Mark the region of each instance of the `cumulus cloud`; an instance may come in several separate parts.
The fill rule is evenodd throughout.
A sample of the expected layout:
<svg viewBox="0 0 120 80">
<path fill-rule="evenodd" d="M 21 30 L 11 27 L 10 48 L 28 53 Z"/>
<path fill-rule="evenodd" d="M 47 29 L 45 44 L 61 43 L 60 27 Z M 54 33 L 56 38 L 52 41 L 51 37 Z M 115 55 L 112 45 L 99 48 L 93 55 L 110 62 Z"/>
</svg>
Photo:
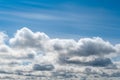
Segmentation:
<svg viewBox="0 0 120 80">
<path fill-rule="evenodd" d="M 43 46 L 41 44 L 45 42 L 45 40 L 49 39 L 49 38 L 46 34 L 38 32 L 34 33 L 30 30 L 29 29 L 24 27 L 25 28 L 21 28 L 23 29 L 17 31 L 17 33 L 16 33 L 14 38 L 10 39 L 10 43 L 13 47 L 24 48 L 37 48 L 42 49 Z"/>
<path fill-rule="evenodd" d="M 107 55 L 111 53 L 114 53 L 116 51 L 113 45 L 108 42 L 109 41 L 104 41 L 104 40 L 98 37 L 90 38 L 83 38 L 78 41 L 76 41 L 72 39 L 51 39 L 44 33 L 39 32 L 35 32 L 35 33 L 30 30 L 27 28 L 23 28 L 19 30 L 18 30 L 15 35 L 13 39 L 12 37 L 10 40 L 10 45 L 14 48 L 22 49 L 27 50 L 32 50 L 47 51 L 56 52 L 60 55 L 65 54 L 63 55 L 74 56 L 89 56 L 93 55 L 102 56 Z"/>
<path fill-rule="evenodd" d="M 95 38 L 83 38 L 81 39 L 77 42 L 73 40 L 63 39 L 55 39 L 52 41 L 53 43 L 54 50 L 59 51 L 62 53 L 66 53 L 65 52 L 69 54 L 70 55 L 85 56 L 96 55 L 100 55 L 98 56 L 102 55 L 100 56 L 108 54 L 115 52 L 115 50 L 113 46 L 114 45 L 112 45 L 107 41 L 105 41 L 98 37 L 93 37 Z"/>
<path fill-rule="evenodd" d="M 87 67 L 89 66 L 93 68 L 99 68 L 109 70 L 107 69 L 112 70 L 117 69 L 117 65 L 113 63 L 112 56 L 109 55 L 119 55 L 120 51 L 120 44 L 113 45 L 108 41 L 106 41 L 99 37 L 87 38 L 81 38 L 81 39 L 77 41 L 73 39 L 67 39 L 51 38 L 44 33 L 42 32 L 34 32 L 29 29 L 25 27 L 16 31 L 14 37 L 9 39 L 7 35 L 2 32 L 0 34 L 0 65 L 1 74 L 3 71 L 5 75 L 6 72 L 16 75 L 18 75 L 18 71 L 24 76 L 28 74 L 34 76 L 38 76 L 39 73 L 43 74 L 42 72 L 47 71 L 49 72 L 44 74 L 49 74 L 49 75 L 53 74 L 53 76 L 56 74 L 69 77 L 74 75 L 75 78 L 75 74 L 72 74 L 68 72 L 66 73 L 64 73 L 65 72 L 68 68 L 71 72 L 75 70 L 75 72 L 81 70 L 78 68 L 83 67 Z M 64 70 L 63 71 L 63 73 L 62 73 L 58 73 L 60 69 Z M 6 44 L 6 40 L 7 41 L 9 40 L 8 44 Z M 92 72 L 90 71 L 93 71 L 88 69 L 87 71 Z M 66 70 L 66 65 L 67 67 L 67 69 Z M 51 72 L 52 70 L 52 73 L 48 73 Z M 7 40 L 5 39 L 8 38 Z"/>
<path fill-rule="evenodd" d="M 79 45 L 79 47 L 77 51 L 77 54 L 79 54 L 83 56 L 96 55 L 103 55 L 108 54 L 116 51 L 115 50 L 114 48 L 109 42 L 105 41 L 98 37 L 94 38 L 88 38 L 80 39 L 78 43 Z"/>
</svg>

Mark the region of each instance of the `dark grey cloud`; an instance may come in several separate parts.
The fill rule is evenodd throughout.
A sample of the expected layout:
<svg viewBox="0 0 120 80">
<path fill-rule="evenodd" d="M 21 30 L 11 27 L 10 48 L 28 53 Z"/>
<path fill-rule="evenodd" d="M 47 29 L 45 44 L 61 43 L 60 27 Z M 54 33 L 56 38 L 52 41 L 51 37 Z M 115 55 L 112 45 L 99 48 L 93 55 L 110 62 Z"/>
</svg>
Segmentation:
<svg viewBox="0 0 120 80">
<path fill-rule="evenodd" d="M 73 73 L 65 71 L 55 71 L 57 72 L 52 72 L 52 75 L 56 77 L 59 77 L 60 76 L 67 79 L 68 78 L 76 78 L 77 76 Z"/>
<path fill-rule="evenodd" d="M 54 66 L 50 64 L 34 64 L 33 69 L 33 70 L 38 71 L 50 71 L 54 69 Z"/>
<path fill-rule="evenodd" d="M 100 67 L 109 67 L 114 65 L 112 61 L 110 60 L 112 59 L 106 58 L 96 58 L 92 60 L 84 62 L 85 61 L 81 61 L 77 59 L 72 60 L 68 58 L 64 57 L 60 58 L 60 63 L 63 64 L 73 64 L 87 66 Z"/>
<path fill-rule="evenodd" d="M 30 53 L 26 56 L 30 59 L 32 59 L 36 56 L 34 54 Z"/>
<path fill-rule="evenodd" d="M 111 77 L 120 77 L 120 72 L 118 71 L 119 72 L 115 72 L 111 74 Z"/>
<path fill-rule="evenodd" d="M 109 65 L 113 65 L 112 61 L 108 58 L 98 58 L 92 61 L 88 62 L 88 64 L 96 67 L 104 67 Z"/>
<path fill-rule="evenodd" d="M 4 70 L 0 70 L 0 74 L 12 74 L 14 73 L 10 72 Z"/>
</svg>

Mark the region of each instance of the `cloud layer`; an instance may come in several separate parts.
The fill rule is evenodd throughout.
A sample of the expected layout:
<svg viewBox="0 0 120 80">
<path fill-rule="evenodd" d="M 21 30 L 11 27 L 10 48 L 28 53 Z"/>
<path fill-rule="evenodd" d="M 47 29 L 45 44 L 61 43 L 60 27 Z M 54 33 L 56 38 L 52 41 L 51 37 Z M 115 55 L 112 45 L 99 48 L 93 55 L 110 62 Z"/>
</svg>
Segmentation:
<svg viewBox="0 0 120 80">
<path fill-rule="evenodd" d="M 119 66 L 115 64 L 114 60 L 113 62 L 113 57 L 120 55 L 120 44 L 113 45 L 108 41 L 106 41 L 99 37 L 87 38 L 81 38 L 81 39 L 77 41 L 73 39 L 68 39 L 50 38 L 49 36 L 42 32 L 34 32 L 29 29 L 25 27 L 24 27 L 16 32 L 13 38 L 9 38 L 7 35 L 2 32 L 0 34 L 0 74 L 4 74 L 5 75 L 7 74 L 27 76 L 33 77 L 44 76 L 54 76 L 55 78 L 55 74 L 58 76 L 62 76 L 63 78 L 67 77 L 68 78 L 71 76 L 75 77 L 79 71 L 79 74 L 86 74 L 86 69 L 92 74 L 94 73 L 99 76 L 103 74 L 103 72 L 110 76 L 114 76 L 112 70 L 116 75 L 120 72 L 119 70 Z M 107 74 L 107 70 L 108 72 L 110 68 L 111 72 L 111 74 Z M 6 45 L 6 41 L 8 41 L 7 43 Z M 68 71 L 67 73 L 65 72 Z"/>
</svg>

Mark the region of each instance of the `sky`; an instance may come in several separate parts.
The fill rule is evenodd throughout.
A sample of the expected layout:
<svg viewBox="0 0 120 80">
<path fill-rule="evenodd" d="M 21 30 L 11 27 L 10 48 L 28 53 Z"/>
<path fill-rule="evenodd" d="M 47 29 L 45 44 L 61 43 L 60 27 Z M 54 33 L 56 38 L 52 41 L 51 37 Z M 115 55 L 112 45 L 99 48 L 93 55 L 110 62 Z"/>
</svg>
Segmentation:
<svg viewBox="0 0 120 80">
<path fill-rule="evenodd" d="M 34 31 L 41 31 L 47 33 L 52 37 L 71 38 L 79 39 L 81 37 L 90 37 L 97 36 L 107 39 L 113 43 L 118 43 L 120 39 L 119 35 L 120 21 L 120 8 L 119 1 L 117 0 L 19 0 L 21 1 L 15 0 L 0 0 L 0 20 L 1 24 L 0 26 L 0 30 L 3 31 L 7 32 L 10 36 L 14 34 L 17 29 L 19 29 L 23 27 L 27 27 L 33 30 Z"/>
<path fill-rule="evenodd" d="M 0 0 L 0 80 L 8 79 L 11 80 L 17 80 L 19 79 L 24 80 L 29 79 L 34 80 L 41 79 L 49 80 L 49 78 L 52 80 L 59 80 L 63 79 L 70 80 L 91 80 L 95 79 L 100 80 L 119 80 L 120 78 L 120 32 L 120 9 L 119 0 Z"/>
</svg>

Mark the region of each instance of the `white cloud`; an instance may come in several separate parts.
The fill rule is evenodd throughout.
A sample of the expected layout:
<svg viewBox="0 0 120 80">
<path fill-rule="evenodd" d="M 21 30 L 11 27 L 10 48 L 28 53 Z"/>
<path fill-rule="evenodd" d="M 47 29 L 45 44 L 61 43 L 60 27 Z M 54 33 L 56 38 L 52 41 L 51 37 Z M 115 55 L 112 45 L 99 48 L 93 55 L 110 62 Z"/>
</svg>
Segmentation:
<svg viewBox="0 0 120 80">
<path fill-rule="evenodd" d="M 34 33 L 30 30 L 29 29 L 24 27 L 25 28 L 21 28 L 23 29 L 17 31 L 17 33 L 16 33 L 14 38 L 10 39 L 10 43 L 13 47 L 17 48 L 15 47 L 22 48 L 37 48 L 42 49 L 43 47 L 42 43 L 43 43 L 48 39 L 50 38 L 46 35 L 46 34 L 38 32 Z"/>
<path fill-rule="evenodd" d="M 84 70 L 87 67 L 91 67 L 91 69 L 95 69 L 99 71 L 98 72 L 94 73 L 100 76 L 101 72 L 101 70 L 107 70 L 105 73 L 109 72 L 109 70 L 112 71 L 116 70 L 119 71 L 119 66 L 118 69 L 116 67 L 120 64 L 113 64 L 116 63 L 111 60 L 113 56 L 110 56 L 111 54 L 116 55 L 120 55 L 120 45 L 119 47 L 120 44 L 112 45 L 110 42 L 106 41 L 99 37 L 87 38 L 81 38 L 80 40 L 76 41 L 73 39 L 63 39 L 55 38 L 53 39 L 47 36 L 45 33 L 41 32 L 34 32 L 29 29 L 24 27 L 16 32 L 14 36 L 14 37 L 9 39 L 9 44 L 6 44 L 5 41 L 7 35 L 1 32 L 0 35 L 0 70 L 6 74 L 10 73 L 15 75 L 17 74 L 18 76 L 18 70 L 21 74 L 22 75 L 26 75 L 28 74 L 32 76 L 38 76 L 38 75 L 37 71 L 42 73 L 43 71 L 47 71 L 49 72 L 45 74 L 49 74 L 52 75 L 53 73 L 53 77 L 55 75 L 54 73 L 58 74 L 58 76 L 62 76 L 61 75 L 69 77 L 70 75 L 72 76 L 76 77 L 75 74 L 73 74 L 68 72 L 73 72 L 75 73 L 80 70 L 80 74 L 86 74 Z M 65 70 L 69 71 L 66 73 L 58 73 L 60 71 L 67 71 Z M 92 70 L 90 70 L 90 74 L 93 74 Z M 120 61 L 116 62 L 119 63 L 119 62 Z M 81 67 L 81 69 L 78 68 Z M 88 71 L 90 69 L 86 70 Z M 65 75 L 68 74 L 70 74 L 69 75 Z"/>
</svg>

